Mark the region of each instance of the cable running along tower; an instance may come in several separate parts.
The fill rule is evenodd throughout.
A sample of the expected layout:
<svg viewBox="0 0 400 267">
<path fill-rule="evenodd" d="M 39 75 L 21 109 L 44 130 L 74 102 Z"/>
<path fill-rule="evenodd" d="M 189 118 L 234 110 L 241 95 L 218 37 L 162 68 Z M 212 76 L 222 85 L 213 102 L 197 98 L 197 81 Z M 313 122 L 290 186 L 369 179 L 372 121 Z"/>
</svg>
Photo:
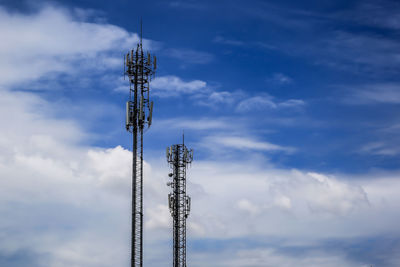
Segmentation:
<svg viewBox="0 0 400 267">
<path fill-rule="evenodd" d="M 186 220 L 190 212 L 191 199 L 186 194 L 186 169 L 193 159 L 193 149 L 188 150 L 184 143 L 184 138 L 183 143 L 173 145 L 167 148 L 166 152 L 167 160 L 172 170 L 168 177 L 172 177 L 172 182 L 168 182 L 166 186 L 170 186 L 172 191 L 168 196 L 169 207 L 171 215 L 173 219 L 173 267 L 186 267 Z"/>
<path fill-rule="evenodd" d="M 142 44 L 142 28 L 141 30 L 140 41 L 137 45 L 136 49 L 131 50 L 124 58 L 124 76 L 128 76 L 130 85 L 129 94 L 129 100 L 126 104 L 126 130 L 132 133 L 133 146 L 132 151 L 133 155 L 132 170 L 132 206 L 131 259 L 131 267 L 143 267 L 143 136 L 144 130 L 150 128 L 152 121 L 153 102 L 150 101 L 150 89 L 149 85 L 151 80 L 154 76 L 156 68 L 156 57 L 152 57 L 149 52 L 144 54 Z"/>
</svg>

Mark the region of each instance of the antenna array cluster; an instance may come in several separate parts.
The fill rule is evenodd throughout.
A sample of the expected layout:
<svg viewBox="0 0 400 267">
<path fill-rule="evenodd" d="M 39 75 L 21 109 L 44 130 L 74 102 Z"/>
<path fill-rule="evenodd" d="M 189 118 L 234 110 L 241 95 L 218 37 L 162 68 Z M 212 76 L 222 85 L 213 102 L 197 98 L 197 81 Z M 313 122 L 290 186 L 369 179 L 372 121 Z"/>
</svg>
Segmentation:
<svg viewBox="0 0 400 267">
<path fill-rule="evenodd" d="M 150 102 L 150 87 L 149 87 L 151 79 L 154 77 L 157 66 L 157 60 L 155 56 L 152 57 L 150 53 L 144 54 L 141 43 L 139 43 L 136 50 L 131 50 L 125 57 L 125 73 L 128 77 L 130 82 L 130 98 L 126 105 L 126 129 L 131 132 L 132 132 L 136 124 L 143 128 L 147 124 L 149 128 L 152 123 L 152 118 L 153 102 Z"/>
</svg>

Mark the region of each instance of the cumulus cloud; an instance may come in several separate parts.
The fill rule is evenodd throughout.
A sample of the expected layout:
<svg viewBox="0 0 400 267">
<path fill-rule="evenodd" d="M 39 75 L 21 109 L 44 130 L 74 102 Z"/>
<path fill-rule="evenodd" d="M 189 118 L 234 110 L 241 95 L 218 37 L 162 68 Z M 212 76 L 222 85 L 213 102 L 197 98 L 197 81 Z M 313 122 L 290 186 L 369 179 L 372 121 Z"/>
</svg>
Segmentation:
<svg viewBox="0 0 400 267">
<path fill-rule="evenodd" d="M 128 251 L 129 219 L 130 169 L 131 153 L 121 147 L 105 149 L 80 146 L 78 142 L 87 135 L 69 120 L 55 120 L 49 117 L 51 107 L 47 102 L 28 93 L 19 93 L 16 97 L 13 93 L 2 91 L 1 105 L 3 126 L 8 119 L 7 111 L 12 111 L 14 124 L 10 124 L 1 132 L 0 183 L 0 196 L 2 218 L 6 218 L 0 224 L 5 239 L 14 242 L 0 242 L 0 249 L 12 255 L 22 249 L 45 255 L 40 258 L 48 262 L 47 266 L 62 266 L 68 264 L 83 266 L 108 266 L 118 258 L 122 264 L 127 260 L 122 251 Z M 209 162 L 197 160 L 188 173 L 189 180 L 188 191 L 193 200 L 193 210 L 188 222 L 191 238 L 215 238 L 253 235 L 257 233 L 263 235 L 276 234 L 277 225 L 286 235 L 307 233 L 316 238 L 323 236 L 326 228 L 330 226 L 330 233 L 340 232 L 341 227 L 333 226 L 338 222 L 335 218 L 340 215 L 341 225 L 352 226 L 351 215 L 356 214 L 368 203 L 365 192 L 361 187 L 321 174 L 270 169 L 256 163 L 236 162 Z M 168 239 L 171 220 L 166 204 L 167 188 L 165 184 L 166 169 L 161 162 L 151 160 L 145 164 L 146 208 L 145 223 L 149 238 L 158 243 Z M 233 139 L 225 145 L 234 145 L 241 149 L 280 149 L 270 144 Z M 258 223 L 255 227 L 251 221 L 241 218 L 240 211 L 250 213 Z M 387 190 L 381 185 L 374 195 L 383 195 Z M 301 220 L 288 220 L 287 210 Z M 309 223 L 313 224 L 313 232 L 308 231 Z M 325 214 L 330 215 L 329 220 L 324 219 Z M 18 229 L 18 231 L 7 231 L 3 229 Z M 375 190 L 372 183 L 368 190 Z M 21 242 L 28 237 L 29 242 Z M 233 208 L 232 203 L 239 203 Z M 99 253 L 101 257 L 93 257 Z M 24 223 L 29 220 L 29 226 Z"/>
<path fill-rule="evenodd" d="M 237 202 L 237 205 L 239 209 L 249 213 L 249 214 L 254 215 L 260 212 L 260 211 L 259 207 L 258 207 L 248 200 L 246 199 L 242 199 Z"/>
<path fill-rule="evenodd" d="M 307 201 L 311 212 L 323 212 L 337 214 L 341 215 L 346 214 L 361 205 L 368 205 L 368 200 L 365 191 L 360 187 L 350 185 L 339 181 L 333 177 L 329 178 L 328 176 L 316 173 L 307 173 L 307 175 L 316 181 L 311 180 L 312 186 L 306 186 L 305 190 L 306 190 Z"/>
<path fill-rule="evenodd" d="M 161 76 L 153 80 L 151 85 L 154 90 L 154 94 L 160 96 L 168 97 L 169 96 L 176 96 L 180 94 L 190 94 L 197 93 L 203 90 L 206 90 L 207 83 L 201 80 L 195 80 L 187 82 L 176 76 Z"/>
<path fill-rule="evenodd" d="M 0 30 L 3 39 L 8 41 L 0 43 L 0 85 L 11 85 L 19 82 L 35 80 L 47 74 L 60 72 L 67 73 L 77 72 L 77 65 L 79 69 L 86 68 L 107 69 L 122 65 L 120 57 L 123 50 L 130 49 L 138 40 L 138 36 L 128 32 L 124 29 L 114 25 L 93 23 L 80 20 L 71 12 L 64 9 L 47 6 L 35 13 L 23 14 L 18 13 L 14 14 L 8 13 L 4 8 L 0 8 Z M 150 46 L 150 42 L 146 40 L 145 46 Z"/>
<path fill-rule="evenodd" d="M 269 167 L 264 167 L 256 163 L 252 163 L 243 159 L 243 162 L 195 162 L 189 173 L 190 182 L 202 185 L 203 193 L 190 193 L 190 183 L 188 191 L 192 196 L 192 203 L 193 207 L 191 220 L 194 220 L 204 228 L 207 237 L 222 238 L 231 238 L 252 235 L 289 237 L 304 241 L 322 239 L 330 237 L 370 235 L 382 230 L 398 232 L 393 223 L 383 224 L 376 228 L 377 217 L 372 224 L 365 224 L 363 219 L 374 214 L 380 214 L 382 210 L 390 210 L 398 205 L 393 203 L 382 209 L 378 195 L 383 197 L 384 191 L 389 189 L 375 191 L 371 190 L 377 185 L 377 181 L 363 181 L 359 183 L 352 183 L 341 178 L 320 173 L 312 173 L 295 170 L 290 171 Z M 243 212 L 252 215 L 251 219 L 243 216 Z M 393 200 L 398 198 L 390 194 L 386 197 Z M 224 226 L 216 229 L 213 224 Z M 398 216 L 393 213 L 392 218 Z"/>
<path fill-rule="evenodd" d="M 169 230 L 171 226 L 171 218 L 169 209 L 167 205 L 163 205 L 161 204 L 159 205 L 158 205 L 154 208 L 148 210 L 148 215 L 149 219 L 147 220 L 145 225 L 146 229 L 150 229 L 149 230 L 157 228 L 163 228 Z"/>
<path fill-rule="evenodd" d="M 278 196 L 274 199 L 274 204 L 279 207 L 285 209 L 290 209 L 292 207 L 291 200 L 289 197 L 282 195 Z"/>
<path fill-rule="evenodd" d="M 106 197 L 113 192 L 112 187 L 121 179 L 126 189 L 130 179 L 123 173 L 129 169 L 129 165 L 122 171 L 112 174 L 113 182 L 104 182 L 110 178 L 110 172 L 101 166 L 108 166 L 116 171 L 119 162 L 124 162 L 123 150 L 119 148 L 95 152 L 94 150 L 78 146 L 78 142 L 85 134 L 71 122 L 53 119 L 34 107 L 39 103 L 44 110 L 47 103 L 29 94 L 21 94 L 17 97 L 3 91 L 1 101 L 8 101 L 1 106 L 2 110 L 0 119 L 5 126 L 0 135 L 2 150 L 0 160 L 0 208 L 2 218 L 8 218 L 0 222 L 0 227 L 4 242 L 0 242 L 0 250 L 10 255 L 18 254 L 21 250 L 36 255 L 34 261 L 39 260 L 42 266 L 63 266 L 71 264 L 81 266 L 108 266 L 116 256 L 123 263 L 124 259 L 118 249 L 106 249 L 106 243 L 110 242 L 122 249 L 129 249 L 123 242 L 118 241 L 129 230 L 123 219 L 117 220 L 115 236 L 109 235 L 107 229 L 112 221 L 110 215 L 118 217 L 129 207 L 120 202 L 119 197 Z M 14 106 L 15 123 L 6 124 L 10 118 L 5 114 L 14 110 L 8 106 Z M 129 190 L 122 189 L 122 195 L 128 196 Z M 6 266 L 13 266 L 11 262 L 7 262 Z M 101 231 L 105 234 L 95 234 Z M 98 253 L 103 250 L 108 253 Z M 23 108 L 19 109 L 20 104 Z"/>
<path fill-rule="evenodd" d="M 25 109 L 16 109 L 14 113 L 23 125 L 25 118 L 30 121 L 28 130 L 19 132 L 20 125 L 8 125 L 8 131 L 1 131 L 0 184 L 0 197 L 2 220 L 0 224 L 5 242 L 0 242 L 0 249 L 12 255 L 26 249 L 34 254 L 39 254 L 44 266 L 63 266 L 73 264 L 79 266 L 108 266 L 117 260 L 121 265 L 127 262 L 129 227 L 130 162 L 131 153 L 121 147 L 105 149 L 80 146 L 78 141 L 86 135 L 69 121 L 49 119 L 45 101 L 26 93 L 14 98 L 3 92 L 1 108 L 6 109 L 19 101 Z M 356 222 L 362 222 L 366 216 L 372 216 L 382 210 L 391 211 L 390 206 L 381 201 L 384 197 L 387 203 L 398 203 L 396 191 L 399 187 L 395 183 L 385 182 L 362 181 L 360 185 L 319 173 L 283 170 L 263 166 L 256 162 L 227 162 L 196 160 L 188 174 L 188 192 L 192 197 L 192 212 L 188 220 L 188 225 L 190 240 L 215 239 L 241 237 L 257 234 L 261 236 L 282 235 L 288 238 L 299 235 L 314 239 L 330 236 L 348 235 L 349 231 L 355 234 L 368 234 L 397 229 L 396 224 L 374 223 L 359 227 Z M 167 189 L 165 183 L 167 168 L 155 158 L 145 164 L 146 205 L 145 212 L 146 240 L 159 244 L 170 239 L 171 218 L 167 207 Z M 239 264 L 248 257 L 239 251 L 234 261 Z M 216 263 L 222 265 L 229 262 L 229 257 L 221 257 Z M 156 260 L 158 255 L 155 250 L 148 260 Z M 194 261 L 202 252 L 191 252 Z M 42 110 L 32 109 L 38 103 L 42 106 Z M 8 120 L 3 109 L 1 121 Z M 251 215 L 251 219 L 243 216 L 243 212 Z M 11 138 L 16 133 L 21 135 L 17 138 Z M 328 266 L 322 259 L 319 263 Z M 59 129 L 70 129 L 66 133 Z M 268 261 L 260 259 L 260 264 Z"/>
<path fill-rule="evenodd" d="M 14 266 L 12 260 L 17 255 L 22 258 L 31 254 L 33 264 L 38 261 L 39 266 L 110 266 L 117 262 L 121 265 L 128 264 L 130 205 L 131 152 L 119 146 L 112 148 L 103 148 L 89 147 L 81 144 L 88 135 L 72 121 L 51 118 L 51 104 L 29 93 L 17 93 L 1 90 L 0 107 L 0 121 L 4 126 L 0 134 L 0 211 L 1 215 L 0 230 L 2 237 L 0 244 L 0 262 L 4 262 L 5 266 Z M 166 231 L 166 225 L 171 221 L 168 213 L 163 218 L 161 212 L 165 193 L 162 176 L 155 171 L 145 161 L 146 211 L 145 224 L 146 228 Z M 156 177 L 156 183 L 149 177 Z"/>
</svg>

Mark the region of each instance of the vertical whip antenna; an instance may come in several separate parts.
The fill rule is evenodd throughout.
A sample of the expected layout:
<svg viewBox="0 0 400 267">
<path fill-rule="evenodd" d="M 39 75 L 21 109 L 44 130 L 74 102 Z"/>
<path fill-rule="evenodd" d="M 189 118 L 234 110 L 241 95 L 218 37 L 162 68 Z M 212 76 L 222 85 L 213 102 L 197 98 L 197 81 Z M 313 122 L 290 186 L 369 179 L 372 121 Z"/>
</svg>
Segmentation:
<svg viewBox="0 0 400 267">
<path fill-rule="evenodd" d="M 140 24 L 140 42 L 135 49 L 128 52 L 125 59 L 124 73 L 129 79 L 129 100 L 126 104 L 126 130 L 132 134 L 132 209 L 131 214 L 132 218 L 131 225 L 131 267 L 143 267 L 143 139 L 144 129 L 148 129 L 152 122 L 153 103 L 150 99 L 150 82 L 155 74 L 155 57 L 150 57 L 150 53 L 144 54 L 142 46 L 142 19 Z"/>
<path fill-rule="evenodd" d="M 142 36 L 143 32 L 143 28 L 142 19 L 141 17 L 140 25 L 141 29 L 140 30 L 140 44 L 142 47 L 142 38 L 143 34 Z"/>
<path fill-rule="evenodd" d="M 176 144 L 168 147 L 166 151 L 167 161 L 173 171 L 167 175 L 173 180 L 166 185 L 171 187 L 171 193 L 168 194 L 168 203 L 170 212 L 173 219 L 173 267 L 186 267 L 186 220 L 189 216 L 191 205 L 191 198 L 186 193 L 186 171 L 188 166 L 193 160 L 193 150 L 187 148 L 184 144 L 184 133 L 183 136 L 183 144 Z"/>
</svg>

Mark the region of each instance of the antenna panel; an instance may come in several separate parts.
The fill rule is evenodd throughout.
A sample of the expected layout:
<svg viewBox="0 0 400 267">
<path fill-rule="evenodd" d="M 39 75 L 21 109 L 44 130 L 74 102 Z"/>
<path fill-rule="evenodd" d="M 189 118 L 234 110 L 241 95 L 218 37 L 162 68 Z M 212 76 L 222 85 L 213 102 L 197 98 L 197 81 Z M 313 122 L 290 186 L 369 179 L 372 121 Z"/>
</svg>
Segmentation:
<svg viewBox="0 0 400 267">
<path fill-rule="evenodd" d="M 139 110 L 139 120 L 142 121 L 143 117 L 143 97 L 142 95 L 140 99 Z"/>
<path fill-rule="evenodd" d="M 129 125 L 130 127 L 132 121 L 131 118 L 131 114 L 130 103 L 132 102 L 128 101 L 126 103 L 126 128 L 129 129 Z"/>
<path fill-rule="evenodd" d="M 150 104 L 149 114 L 148 121 L 148 125 L 151 126 L 152 122 L 153 107 L 153 101 L 151 101 Z"/>
</svg>

